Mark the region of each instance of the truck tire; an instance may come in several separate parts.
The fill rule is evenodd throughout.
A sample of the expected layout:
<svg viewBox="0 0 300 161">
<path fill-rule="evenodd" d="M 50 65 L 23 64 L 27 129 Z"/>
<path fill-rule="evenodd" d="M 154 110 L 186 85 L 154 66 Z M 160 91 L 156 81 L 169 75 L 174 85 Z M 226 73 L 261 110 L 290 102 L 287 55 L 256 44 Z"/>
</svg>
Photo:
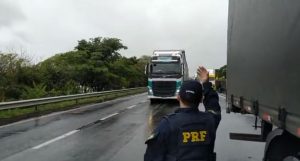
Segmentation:
<svg viewBox="0 0 300 161">
<path fill-rule="evenodd" d="M 234 105 L 231 105 L 231 112 L 237 113 L 241 113 L 241 108 L 238 107 Z"/>
<path fill-rule="evenodd" d="M 269 146 L 265 155 L 265 161 L 300 161 L 300 139 L 285 131 L 283 134 L 283 135 L 275 137 L 271 142 Z"/>
<path fill-rule="evenodd" d="M 154 104 L 158 101 L 157 100 L 153 99 L 150 99 L 150 104 Z"/>
<path fill-rule="evenodd" d="M 263 120 L 261 122 L 261 135 L 263 140 L 265 141 L 268 135 L 272 130 L 273 129 L 273 125 Z"/>
</svg>

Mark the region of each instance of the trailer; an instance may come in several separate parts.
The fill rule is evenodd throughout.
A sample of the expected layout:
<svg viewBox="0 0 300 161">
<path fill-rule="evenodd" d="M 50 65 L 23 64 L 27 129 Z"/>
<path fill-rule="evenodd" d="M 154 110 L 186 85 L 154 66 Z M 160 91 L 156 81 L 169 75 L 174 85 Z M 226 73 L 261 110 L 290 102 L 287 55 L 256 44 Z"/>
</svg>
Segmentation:
<svg viewBox="0 0 300 161">
<path fill-rule="evenodd" d="M 300 60 L 300 0 L 229 0 L 228 34 L 227 63 L 227 97 L 228 107 L 227 112 L 238 112 L 246 114 L 252 114 L 256 116 L 255 127 L 259 127 L 259 122 L 261 119 L 261 135 L 243 134 L 230 133 L 230 137 L 233 139 L 257 141 L 266 141 L 263 161 L 300 160 Z"/>
</svg>

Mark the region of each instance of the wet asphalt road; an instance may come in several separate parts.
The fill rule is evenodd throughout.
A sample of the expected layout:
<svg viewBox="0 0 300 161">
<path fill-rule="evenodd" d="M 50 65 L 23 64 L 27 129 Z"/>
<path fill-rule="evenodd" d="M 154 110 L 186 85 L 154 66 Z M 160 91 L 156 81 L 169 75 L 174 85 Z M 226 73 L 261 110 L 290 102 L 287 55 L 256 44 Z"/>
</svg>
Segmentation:
<svg viewBox="0 0 300 161">
<path fill-rule="evenodd" d="M 20 122 L 6 126 L 0 127 L 0 160 L 7 161 L 108 161 L 142 161 L 146 147 L 144 142 L 161 118 L 163 116 L 174 111 L 178 104 L 175 102 L 164 102 L 159 104 L 151 105 L 147 99 L 146 93 L 133 96 L 127 97 L 103 103 L 88 105 L 78 109 L 53 114 Z M 251 126 L 254 124 L 254 117 L 249 115 L 233 114 L 225 114 L 226 103 L 224 97 L 220 97 L 220 103 L 222 107 L 222 119 L 217 132 L 217 137 L 215 149 L 219 161 L 258 161 L 262 160 L 264 147 L 264 143 L 229 140 L 229 132 L 260 133 Z M 199 106 L 200 110 L 204 108 Z"/>
</svg>

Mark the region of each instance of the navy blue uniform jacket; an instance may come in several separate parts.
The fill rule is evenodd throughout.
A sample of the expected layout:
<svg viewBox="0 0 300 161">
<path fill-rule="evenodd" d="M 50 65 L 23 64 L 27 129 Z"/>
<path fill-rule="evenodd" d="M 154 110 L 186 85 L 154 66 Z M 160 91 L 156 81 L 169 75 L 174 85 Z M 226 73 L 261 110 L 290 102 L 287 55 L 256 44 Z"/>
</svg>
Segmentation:
<svg viewBox="0 0 300 161">
<path fill-rule="evenodd" d="M 146 142 L 147 146 L 146 152 L 144 156 L 144 161 L 165 161 L 181 159 L 182 160 L 191 160 L 194 158 L 206 158 L 208 153 L 213 153 L 214 149 L 215 136 L 217 128 L 221 119 L 221 109 L 219 103 L 219 98 L 216 92 L 212 88 L 211 82 L 207 82 L 203 84 L 204 92 L 204 98 L 203 102 L 206 112 L 199 112 L 198 109 L 192 108 L 180 108 L 176 110 L 174 114 L 171 114 L 163 118 L 153 133 Z M 178 147 L 178 136 L 173 136 L 179 132 L 173 129 L 175 124 L 180 124 L 180 122 L 191 122 L 191 119 L 197 120 L 201 120 L 202 119 L 206 126 L 202 128 L 208 131 L 207 137 L 208 143 L 202 142 L 205 147 L 204 149 L 202 145 L 200 146 L 187 146 L 183 148 L 179 152 Z M 190 134 L 187 134 L 188 138 L 192 138 Z M 184 138 L 186 142 L 188 142 L 187 138 Z M 172 120 L 179 120 L 177 122 Z M 180 127 L 175 129 L 181 129 Z M 196 119 L 194 116 L 197 116 Z"/>
</svg>

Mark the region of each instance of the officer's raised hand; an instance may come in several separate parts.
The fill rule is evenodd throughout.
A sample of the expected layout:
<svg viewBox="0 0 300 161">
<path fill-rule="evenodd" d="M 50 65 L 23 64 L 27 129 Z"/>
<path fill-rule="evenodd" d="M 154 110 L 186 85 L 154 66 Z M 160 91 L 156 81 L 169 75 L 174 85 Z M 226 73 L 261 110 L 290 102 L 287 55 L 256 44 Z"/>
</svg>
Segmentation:
<svg viewBox="0 0 300 161">
<path fill-rule="evenodd" d="M 209 73 L 205 67 L 201 66 L 199 66 L 197 70 L 197 75 L 198 79 L 200 82 L 201 83 L 207 82 L 209 77 Z"/>
<path fill-rule="evenodd" d="M 205 67 L 201 66 L 199 66 L 197 70 L 197 75 L 198 79 L 203 86 L 203 90 L 204 98 L 203 103 L 206 111 L 209 112 L 213 113 L 216 121 L 216 128 L 217 128 L 221 119 L 221 108 L 219 104 L 219 100 L 218 95 L 214 89 L 212 88 L 212 84 L 213 83 L 209 82 L 209 73 Z"/>
</svg>

